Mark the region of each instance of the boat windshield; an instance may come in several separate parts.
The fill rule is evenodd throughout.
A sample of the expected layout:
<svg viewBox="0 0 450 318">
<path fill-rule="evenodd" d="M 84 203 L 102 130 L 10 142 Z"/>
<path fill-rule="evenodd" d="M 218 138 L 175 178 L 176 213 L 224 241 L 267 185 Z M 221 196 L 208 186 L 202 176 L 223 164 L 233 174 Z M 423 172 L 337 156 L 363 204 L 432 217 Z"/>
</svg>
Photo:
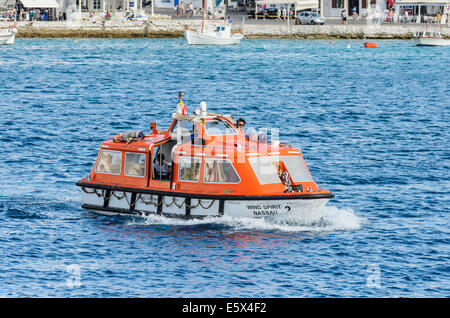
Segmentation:
<svg viewBox="0 0 450 318">
<path fill-rule="evenodd" d="M 267 184 L 280 183 L 279 175 L 277 171 L 274 166 L 274 163 L 281 162 L 283 163 L 290 175 L 294 183 L 305 182 L 314 182 L 307 170 L 300 157 L 301 156 L 269 156 L 267 157 L 257 157 L 249 158 L 249 162 L 259 181 L 261 185 Z"/>
<path fill-rule="evenodd" d="M 208 135 L 212 136 L 223 135 L 233 135 L 237 134 L 236 130 L 226 121 L 216 120 L 212 120 L 210 121 L 206 121 L 205 124 L 205 129 Z"/>
</svg>

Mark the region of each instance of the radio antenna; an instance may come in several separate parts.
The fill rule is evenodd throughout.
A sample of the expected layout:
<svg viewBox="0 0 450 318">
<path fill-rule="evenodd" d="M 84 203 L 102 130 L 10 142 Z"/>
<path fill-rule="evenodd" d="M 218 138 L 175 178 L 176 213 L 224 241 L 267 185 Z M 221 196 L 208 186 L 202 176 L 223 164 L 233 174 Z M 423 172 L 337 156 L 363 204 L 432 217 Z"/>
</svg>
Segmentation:
<svg viewBox="0 0 450 318">
<path fill-rule="evenodd" d="M 241 118 L 240 117 L 240 106 L 238 100 L 238 94 L 236 97 L 236 102 L 238 109 L 238 114 L 237 119 Z"/>
</svg>

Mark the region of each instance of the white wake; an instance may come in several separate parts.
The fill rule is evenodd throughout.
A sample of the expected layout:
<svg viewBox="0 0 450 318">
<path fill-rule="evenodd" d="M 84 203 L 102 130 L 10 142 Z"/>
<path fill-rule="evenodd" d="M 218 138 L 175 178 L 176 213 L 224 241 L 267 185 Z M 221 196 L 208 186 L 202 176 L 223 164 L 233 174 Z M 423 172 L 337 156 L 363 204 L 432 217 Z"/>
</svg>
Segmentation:
<svg viewBox="0 0 450 318">
<path fill-rule="evenodd" d="M 285 214 L 276 217 L 264 218 L 248 218 L 224 216 L 222 217 L 210 217 L 203 219 L 184 219 L 172 218 L 156 215 L 150 215 L 139 217 L 129 221 L 128 225 L 158 225 L 181 226 L 200 226 L 207 225 L 222 226 L 225 228 L 233 230 L 258 230 L 267 231 L 274 230 L 290 232 L 326 232 L 355 230 L 360 229 L 364 222 L 364 219 L 356 214 L 352 209 L 344 208 L 340 208 L 333 206 L 326 206 L 320 209 L 312 210 L 306 213 L 298 214 L 294 211 L 289 214 Z"/>
</svg>

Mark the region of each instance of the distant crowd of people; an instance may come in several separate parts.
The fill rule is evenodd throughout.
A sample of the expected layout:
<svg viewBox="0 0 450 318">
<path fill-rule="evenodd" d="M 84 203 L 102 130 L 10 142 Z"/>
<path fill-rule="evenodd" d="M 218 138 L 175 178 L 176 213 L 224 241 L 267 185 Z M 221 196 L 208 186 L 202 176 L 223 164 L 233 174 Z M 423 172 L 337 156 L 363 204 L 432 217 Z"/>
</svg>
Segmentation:
<svg viewBox="0 0 450 318">
<path fill-rule="evenodd" d="M 66 20 L 66 14 L 62 12 L 58 12 L 60 13 L 56 15 L 53 9 L 22 9 L 18 11 L 14 8 L 3 13 L 5 19 L 12 22 L 13 21 L 61 21 Z"/>
<path fill-rule="evenodd" d="M 184 1 L 181 1 L 180 3 L 179 1 L 175 7 L 175 16 L 178 17 L 182 15 L 186 15 L 188 17 L 193 15 L 194 13 L 194 7 L 192 2 L 188 2 L 185 6 Z"/>
<path fill-rule="evenodd" d="M 192 2 L 189 2 L 179 1 L 174 8 L 175 12 L 174 16 L 179 17 L 183 16 L 190 17 L 197 13 L 198 13 L 202 12 L 202 8 L 195 8 Z M 220 14 L 222 9 L 220 8 L 215 7 L 213 8 L 209 8 L 206 12 L 207 16 L 210 18 L 218 17 Z"/>
<path fill-rule="evenodd" d="M 57 13 L 52 9 L 21 9 L 18 13 L 16 9 L 12 9 L 7 11 L 0 13 L 0 18 L 2 18 L 12 22 L 15 21 L 63 21 L 67 20 L 66 12 L 61 12 Z M 111 11 L 108 11 L 100 13 L 99 18 L 106 20 L 111 20 L 112 16 Z M 96 13 L 92 11 L 93 12 L 89 12 L 89 21 L 94 22 L 98 19 Z"/>
<path fill-rule="evenodd" d="M 390 24 L 401 23 L 406 23 L 410 22 L 410 14 L 408 10 L 402 9 L 395 19 L 396 15 L 392 6 L 388 6 L 384 11 L 378 9 L 378 8 L 373 11 L 370 15 L 372 23 L 381 24 L 385 23 L 386 24 Z M 346 10 L 342 10 L 341 13 L 342 24 L 347 24 L 350 18 L 348 15 Z M 351 12 L 351 18 L 353 19 L 353 23 L 357 23 L 358 19 L 360 18 L 357 12 L 356 7 L 354 7 Z M 441 14 L 439 12 L 436 16 L 436 22 L 440 23 L 442 18 Z M 363 18 L 367 17 L 367 11 L 365 16 Z"/>
</svg>

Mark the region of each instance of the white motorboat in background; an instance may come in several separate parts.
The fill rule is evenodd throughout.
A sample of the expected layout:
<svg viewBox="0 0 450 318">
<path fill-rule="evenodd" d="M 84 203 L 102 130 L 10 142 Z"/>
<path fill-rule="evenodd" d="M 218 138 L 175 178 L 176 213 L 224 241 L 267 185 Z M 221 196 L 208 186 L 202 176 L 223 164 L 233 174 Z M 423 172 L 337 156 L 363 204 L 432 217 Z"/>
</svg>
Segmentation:
<svg viewBox="0 0 450 318">
<path fill-rule="evenodd" d="M 231 23 L 232 22 L 228 23 L 225 18 L 223 23 L 218 24 L 211 27 L 210 25 L 205 25 L 205 14 L 206 10 L 203 10 L 202 22 L 201 29 L 196 31 L 194 30 L 190 30 L 188 26 L 185 27 L 184 35 L 189 45 L 237 45 L 244 36 L 241 30 L 231 33 Z M 203 8 L 206 8 L 205 0 L 204 2 Z"/>
<path fill-rule="evenodd" d="M 18 32 L 14 23 L 14 26 L 6 27 L 0 27 L 0 45 L 10 45 L 14 44 L 15 36 L 16 33 Z"/>
<path fill-rule="evenodd" d="M 417 46 L 449 46 L 450 44 L 450 39 L 446 39 L 442 38 L 442 35 L 438 32 L 429 31 L 426 31 L 422 32 L 418 32 L 414 34 L 413 39 L 415 42 Z"/>
<path fill-rule="evenodd" d="M 223 24 L 215 27 L 215 29 L 211 30 L 204 30 L 204 29 L 197 31 L 189 30 L 187 27 L 184 32 L 184 35 L 189 45 L 235 45 L 240 43 L 240 40 L 245 36 L 241 33 L 231 33 L 231 26 Z"/>
</svg>

